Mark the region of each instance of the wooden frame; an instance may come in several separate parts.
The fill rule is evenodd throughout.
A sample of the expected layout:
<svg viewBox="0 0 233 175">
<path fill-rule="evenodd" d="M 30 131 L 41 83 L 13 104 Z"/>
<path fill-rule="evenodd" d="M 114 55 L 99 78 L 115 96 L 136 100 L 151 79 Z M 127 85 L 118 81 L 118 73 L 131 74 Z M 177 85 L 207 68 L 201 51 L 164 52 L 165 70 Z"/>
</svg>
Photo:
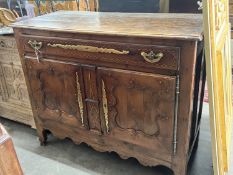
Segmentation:
<svg viewBox="0 0 233 175">
<path fill-rule="evenodd" d="M 209 96 L 210 125 L 211 129 L 212 145 L 212 153 L 213 157 L 214 171 L 215 175 L 223 175 L 227 172 L 229 168 L 230 146 L 231 141 L 232 119 L 232 92 L 231 88 L 232 84 L 231 59 L 230 36 L 229 11 L 229 0 L 207 0 L 203 2 L 204 25 L 205 39 L 206 60 L 207 64 L 207 77 Z"/>
</svg>

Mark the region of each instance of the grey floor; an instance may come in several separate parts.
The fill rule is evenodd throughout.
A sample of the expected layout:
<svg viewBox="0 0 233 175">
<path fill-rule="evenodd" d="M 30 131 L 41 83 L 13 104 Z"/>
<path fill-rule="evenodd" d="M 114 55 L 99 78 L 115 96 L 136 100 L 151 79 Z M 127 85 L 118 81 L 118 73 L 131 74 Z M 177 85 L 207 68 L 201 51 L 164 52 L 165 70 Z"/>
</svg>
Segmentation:
<svg viewBox="0 0 233 175">
<path fill-rule="evenodd" d="M 141 166 L 135 159 L 121 160 L 116 153 L 100 153 L 96 151 L 84 144 L 78 145 L 73 144 L 70 140 L 59 140 L 50 135 L 49 140 L 49 144 L 45 147 L 40 147 L 37 135 L 35 130 L 30 128 L 27 126 L 1 118 L 0 121 L 4 125 L 13 139 L 18 157 L 25 175 L 102 175 L 173 175 L 168 170 L 161 167 L 150 168 Z M 189 170 L 189 175 L 213 175 L 212 165 L 210 133 L 208 115 L 208 105 L 205 103 L 203 114 L 199 146 L 191 164 Z M 229 175 L 233 174 L 232 169 L 229 174 Z"/>
</svg>

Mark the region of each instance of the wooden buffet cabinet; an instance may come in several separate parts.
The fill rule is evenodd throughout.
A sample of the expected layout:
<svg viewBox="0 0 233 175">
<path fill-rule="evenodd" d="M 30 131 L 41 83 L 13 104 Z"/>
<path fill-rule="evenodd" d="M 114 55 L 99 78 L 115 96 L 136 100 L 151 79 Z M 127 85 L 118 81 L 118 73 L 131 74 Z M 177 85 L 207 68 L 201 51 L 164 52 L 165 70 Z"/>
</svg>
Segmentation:
<svg viewBox="0 0 233 175">
<path fill-rule="evenodd" d="M 176 175 L 186 175 L 187 165 L 192 151 L 197 144 L 202 107 L 202 103 L 205 81 L 205 74 L 203 52 L 202 20 L 201 15 L 175 14 L 131 14 L 111 13 L 58 12 L 13 24 L 16 39 L 28 86 L 38 133 L 41 144 L 45 144 L 49 132 L 62 139 L 69 137 L 77 144 L 84 142 L 99 151 L 117 152 L 123 158 L 135 157 L 142 164 L 148 166 L 162 165 L 172 169 Z"/>
<path fill-rule="evenodd" d="M 35 128 L 35 124 L 34 122 L 33 115 L 31 107 L 27 88 L 22 68 L 17 48 L 15 39 L 13 35 L 7 36 L 0 36 L 0 116 L 19 122 L 29 125 Z"/>
</svg>

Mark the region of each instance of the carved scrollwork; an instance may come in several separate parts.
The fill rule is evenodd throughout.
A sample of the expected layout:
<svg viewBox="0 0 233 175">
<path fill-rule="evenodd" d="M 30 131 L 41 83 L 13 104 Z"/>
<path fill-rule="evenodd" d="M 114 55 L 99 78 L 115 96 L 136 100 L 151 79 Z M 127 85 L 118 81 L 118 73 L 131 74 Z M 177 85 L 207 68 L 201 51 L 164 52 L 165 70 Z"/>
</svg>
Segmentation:
<svg viewBox="0 0 233 175">
<path fill-rule="evenodd" d="M 220 30 L 220 29 L 224 22 L 226 22 L 227 19 L 226 6 L 225 2 L 221 0 L 218 0 L 215 5 L 215 22 L 216 30 Z"/>
</svg>

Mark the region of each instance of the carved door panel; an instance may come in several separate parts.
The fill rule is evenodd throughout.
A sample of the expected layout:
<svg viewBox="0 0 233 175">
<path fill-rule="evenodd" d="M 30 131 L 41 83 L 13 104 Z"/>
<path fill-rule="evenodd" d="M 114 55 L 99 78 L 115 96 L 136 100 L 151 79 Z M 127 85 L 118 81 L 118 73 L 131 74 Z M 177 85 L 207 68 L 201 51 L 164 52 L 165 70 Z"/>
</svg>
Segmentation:
<svg viewBox="0 0 233 175">
<path fill-rule="evenodd" d="M 20 104 L 25 104 L 25 106 L 29 106 L 30 104 L 29 97 L 27 89 L 25 82 L 25 80 L 22 68 L 23 67 L 16 65 L 13 66 L 14 76 L 14 81 L 12 82 L 15 92 L 16 90 L 16 96 L 19 103 L 20 101 Z"/>
<path fill-rule="evenodd" d="M 19 61 L 19 56 L 12 51 L 12 52 L 0 49 L 0 79 L 1 84 L 0 84 L 2 92 L 2 100 L 8 103 L 9 104 L 10 103 L 21 106 L 27 106 L 30 104 L 28 95 L 25 83 L 25 81 L 22 68 Z M 7 47 L 9 44 L 9 47 L 12 46 L 11 40 L 10 39 L 8 43 L 3 42 Z"/>
<path fill-rule="evenodd" d="M 49 120 L 56 121 L 70 127 L 78 127 L 88 128 L 86 117 L 86 110 L 84 102 L 84 91 L 83 78 L 82 74 L 81 67 L 75 64 L 68 63 L 49 60 L 44 60 L 39 63 L 34 59 L 26 59 L 26 66 L 28 70 L 28 75 L 32 93 L 33 102 L 38 113 L 38 117 L 44 121 Z"/>
<path fill-rule="evenodd" d="M 126 142 L 149 149 L 153 149 L 160 150 L 160 154 L 164 153 L 170 155 L 172 152 L 174 114 L 175 112 L 175 95 L 176 77 L 172 77 L 138 72 L 104 68 L 98 68 L 98 72 L 99 92 L 101 100 L 102 114 L 102 122 L 105 133 L 107 135 Z"/>
<path fill-rule="evenodd" d="M 13 88 L 14 76 L 14 71 L 11 65 L 3 63 L 0 64 L 1 68 L 1 72 L 2 78 L 1 77 L 2 82 L 1 82 L 2 84 L 1 85 L 4 93 L 3 96 L 3 101 L 8 102 L 10 101 L 8 100 L 14 100 L 16 97 L 16 92 L 14 86 Z"/>
<path fill-rule="evenodd" d="M 7 64 L 3 63 L 0 62 L 0 70 L 1 82 L 2 100 L 9 103 L 26 106 L 30 103 L 28 99 L 29 99 L 26 87 L 24 83 L 25 80 L 24 79 L 23 73 L 21 67 L 16 65 L 11 64 Z"/>
</svg>

